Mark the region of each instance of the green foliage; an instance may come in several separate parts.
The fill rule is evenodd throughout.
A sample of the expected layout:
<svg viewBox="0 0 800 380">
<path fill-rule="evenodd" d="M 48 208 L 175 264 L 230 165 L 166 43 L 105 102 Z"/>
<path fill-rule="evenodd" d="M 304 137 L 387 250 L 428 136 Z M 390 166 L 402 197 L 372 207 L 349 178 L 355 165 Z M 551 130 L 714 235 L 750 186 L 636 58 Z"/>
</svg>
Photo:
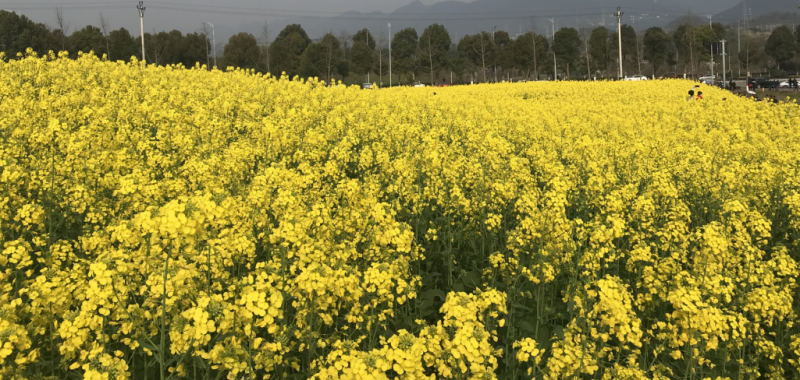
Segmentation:
<svg viewBox="0 0 800 380">
<path fill-rule="evenodd" d="M 135 40 L 125 28 L 120 28 L 120 29 L 109 32 L 108 40 L 113 60 L 120 60 L 129 61 L 131 57 L 138 56 L 141 54 L 136 45 Z"/>
<path fill-rule="evenodd" d="M 373 35 L 369 31 L 369 30 L 365 28 L 358 31 L 352 38 L 354 44 L 359 41 L 367 44 L 373 51 L 376 47 L 376 41 Z"/>
<path fill-rule="evenodd" d="M 393 66 L 395 72 L 399 73 L 402 83 L 402 76 L 414 70 L 416 65 L 416 59 L 419 40 L 417 32 L 414 28 L 406 28 L 394 35 L 391 42 Z"/>
<path fill-rule="evenodd" d="M 431 77 L 431 83 L 434 83 L 434 75 L 436 71 L 447 67 L 448 63 L 448 54 L 452 41 L 445 27 L 439 24 L 432 24 L 425 29 L 419 41 L 420 51 L 420 66 L 423 72 L 428 72 Z"/>
<path fill-rule="evenodd" d="M 327 83 L 330 83 L 332 76 L 336 71 L 343 58 L 343 53 L 338 39 L 330 33 L 327 33 L 319 43 L 313 43 L 307 47 L 301 58 L 301 67 L 300 69 L 301 75 L 309 77 L 316 77 L 325 79 Z"/>
<path fill-rule="evenodd" d="M 714 37 L 714 41 L 719 41 L 726 38 L 727 32 L 727 28 L 723 24 L 718 22 L 714 22 L 711 27 L 713 31 Z"/>
<path fill-rule="evenodd" d="M 740 61 L 746 67 L 750 67 L 750 65 L 754 65 L 759 63 L 760 59 L 759 51 L 756 46 L 748 41 L 743 41 L 742 46 L 742 50 L 739 52 L 738 57 Z"/>
<path fill-rule="evenodd" d="M 305 45 L 311 44 L 311 40 L 301 25 L 297 24 L 290 24 L 285 27 L 279 34 L 276 39 L 276 40 L 288 38 L 290 35 L 295 34 L 299 35 L 304 41 Z"/>
<path fill-rule="evenodd" d="M 785 26 L 780 26 L 773 31 L 766 43 L 765 48 L 765 52 L 776 61 L 779 67 L 780 67 L 792 60 L 795 55 L 795 39 L 789 27 Z"/>
<path fill-rule="evenodd" d="M 623 60 L 627 60 L 630 56 L 635 56 L 637 47 L 637 34 L 635 29 L 629 25 L 622 25 L 621 29 L 622 43 L 622 50 Z M 619 39 L 617 33 L 612 33 L 609 39 L 609 43 L 613 51 L 617 51 L 619 48 Z"/>
<path fill-rule="evenodd" d="M 673 34 L 673 40 L 680 56 L 682 56 L 685 62 L 690 68 L 690 72 L 694 75 L 699 75 L 700 70 L 699 66 L 700 62 L 708 60 L 710 54 L 706 48 L 711 43 L 716 40 L 716 35 L 712 27 L 705 25 L 699 27 L 695 27 L 687 24 L 683 24 Z"/>
<path fill-rule="evenodd" d="M 515 64 L 517 68 L 532 73 L 533 78 L 538 78 L 538 73 L 541 66 L 547 63 L 549 55 L 549 43 L 545 37 L 532 32 L 528 32 L 520 36 L 514 41 L 513 50 Z"/>
<path fill-rule="evenodd" d="M 658 69 L 666 63 L 667 59 L 668 49 L 670 45 L 670 38 L 662 28 L 656 27 L 651 27 L 645 32 L 643 41 L 644 47 L 644 58 L 652 64 L 653 68 L 653 75 L 656 75 Z"/>
<path fill-rule="evenodd" d="M 495 52 L 496 46 L 492 41 L 492 35 L 485 31 L 475 35 L 468 35 L 464 36 L 457 46 L 457 49 L 477 70 L 478 68 L 482 74 L 484 82 L 487 80 L 487 67 L 490 67 L 495 60 Z M 480 80 L 481 74 L 477 79 Z"/>
<path fill-rule="evenodd" d="M 48 35 L 47 28 L 42 24 L 35 23 L 23 15 L 18 15 L 17 13 L 0 10 L 0 51 L 5 52 L 7 57 L 14 57 L 18 53 L 24 53 L 27 48 L 31 48 L 40 55 L 46 53 L 48 49 Z"/>
<path fill-rule="evenodd" d="M 607 70 L 608 64 L 612 59 L 613 54 L 611 49 L 611 45 L 609 39 L 610 34 L 607 28 L 603 27 L 598 27 L 593 30 L 589 40 L 589 54 L 592 60 L 598 68 L 602 68 L 603 70 Z"/>
<path fill-rule="evenodd" d="M 269 52 L 270 67 L 273 73 L 277 76 L 284 72 L 291 77 L 297 75 L 300 64 L 300 57 L 311 42 L 306 33 L 298 24 L 292 24 L 283 29 L 279 34 L 275 41 L 270 45 Z"/>
<path fill-rule="evenodd" d="M 569 77 L 570 69 L 575 69 L 580 57 L 581 38 L 577 30 L 573 28 L 562 28 L 554 34 L 553 50 L 559 62 L 562 66 L 566 66 L 567 77 Z"/>
<path fill-rule="evenodd" d="M 242 68 L 256 68 L 259 60 L 260 52 L 256 39 L 252 34 L 241 32 L 231 37 L 224 49 L 224 58 L 226 66 L 234 66 Z"/>
<path fill-rule="evenodd" d="M 336 72 L 343 78 L 347 77 L 349 75 L 350 71 L 350 62 L 342 59 L 336 67 Z"/>
<path fill-rule="evenodd" d="M 800 42 L 800 25 L 798 25 L 795 30 L 794 33 L 796 39 L 799 44 Z"/>
<path fill-rule="evenodd" d="M 374 63 L 374 52 L 365 41 L 356 41 L 351 49 L 351 68 L 356 72 L 360 74 L 366 74 L 372 72 Z"/>
<path fill-rule="evenodd" d="M 507 31 L 495 31 L 493 42 L 495 46 L 495 64 L 505 69 L 511 69 L 514 65 L 514 55 L 512 47 L 512 41 Z"/>
<path fill-rule="evenodd" d="M 191 67 L 198 63 L 201 65 L 210 65 L 209 52 L 212 50 L 211 43 L 205 35 L 195 32 L 184 36 L 182 47 L 182 60 L 181 60 L 185 67 Z"/>
<path fill-rule="evenodd" d="M 82 29 L 76 31 L 70 36 L 69 41 L 71 56 L 76 57 L 79 52 L 88 53 L 92 52 L 99 57 L 102 57 L 106 52 L 106 40 L 99 28 L 89 25 L 88 25 Z"/>
</svg>

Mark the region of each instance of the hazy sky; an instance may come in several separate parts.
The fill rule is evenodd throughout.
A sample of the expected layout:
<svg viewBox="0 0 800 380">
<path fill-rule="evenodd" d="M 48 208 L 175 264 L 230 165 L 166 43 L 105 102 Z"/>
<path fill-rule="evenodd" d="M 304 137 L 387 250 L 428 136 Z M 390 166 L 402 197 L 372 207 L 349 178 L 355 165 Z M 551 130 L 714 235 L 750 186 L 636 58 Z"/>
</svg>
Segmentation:
<svg viewBox="0 0 800 380">
<path fill-rule="evenodd" d="M 410 3 L 412 0 L 190 0 L 145 0 L 145 32 L 178 29 L 186 33 L 202 29 L 203 20 L 216 24 L 218 36 L 226 36 L 236 32 L 241 26 L 249 23 L 293 19 L 304 25 L 313 25 L 316 17 L 330 17 L 346 11 L 375 12 L 391 12 Z M 126 28 L 134 35 L 139 35 L 139 19 L 136 7 L 138 0 L 0 0 L 0 9 L 19 11 L 35 21 L 44 23 L 52 27 L 56 26 L 56 8 L 61 6 L 66 20 L 70 25 L 69 32 L 82 28 L 89 24 L 99 26 L 101 13 L 106 17 L 110 29 Z M 700 4 L 707 9 L 720 9 L 734 5 L 741 0 L 701 0 L 691 3 Z M 641 0 L 638 4 L 644 7 L 655 3 L 661 5 L 685 3 L 689 0 Z M 566 6 L 563 0 L 539 0 L 535 2 L 557 10 Z M 611 0 L 587 0 L 602 3 L 616 3 Z M 444 0 L 422 0 L 429 5 Z M 496 1 L 521 1 L 517 0 L 491 0 Z"/>
<path fill-rule="evenodd" d="M 290 15 L 302 15 L 312 22 L 310 17 L 325 17 L 348 11 L 373 12 L 390 12 L 413 1 L 411 0 L 262 0 L 174 0 L 152 1 L 145 0 L 145 31 L 178 29 L 189 31 L 193 28 L 200 29 L 202 21 L 207 20 L 221 26 L 233 27 L 250 22 L 282 18 L 286 18 Z M 0 9 L 5 9 L 19 11 L 34 20 L 53 26 L 55 22 L 56 7 L 61 7 L 72 28 L 81 28 L 89 24 L 99 25 L 100 12 L 107 18 L 112 29 L 123 27 L 138 35 L 139 27 L 138 12 L 136 8 L 137 0 L 122 1 L 118 0 L 0 0 Z M 223 7 L 226 13 L 214 12 L 214 9 L 198 9 L 197 6 Z M 443 0 L 424 0 L 424 4 L 432 4 Z M 169 8 L 182 8 L 177 10 Z M 227 14 L 233 12 L 239 14 Z"/>
</svg>

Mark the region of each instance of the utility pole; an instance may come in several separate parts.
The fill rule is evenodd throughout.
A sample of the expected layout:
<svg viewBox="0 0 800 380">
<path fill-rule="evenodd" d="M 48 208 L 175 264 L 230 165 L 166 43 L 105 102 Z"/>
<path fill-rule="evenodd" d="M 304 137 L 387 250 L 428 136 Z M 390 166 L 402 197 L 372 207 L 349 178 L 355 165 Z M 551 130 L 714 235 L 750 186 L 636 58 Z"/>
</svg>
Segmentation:
<svg viewBox="0 0 800 380">
<path fill-rule="evenodd" d="M 554 65 L 554 76 L 553 80 L 555 81 L 558 79 L 557 76 L 557 60 L 554 47 L 555 38 L 554 40 L 555 28 L 555 20 L 552 18 L 547 19 L 550 21 L 552 25 L 553 41 L 553 45 Z"/>
<path fill-rule="evenodd" d="M 143 18 L 144 12 L 146 8 L 143 5 L 143 1 L 139 1 L 137 8 L 139 12 L 140 16 L 140 27 L 142 47 L 142 64 L 146 66 L 145 49 L 145 43 L 144 38 L 145 38 L 143 26 Z"/>
<path fill-rule="evenodd" d="M 637 46 L 637 53 L 638 73 L 641 77 L 641 55 L 638 36 L 638 32 L 635 27 L 635 15 L 631 15 L 632 26 L 633 28 L 635 33 Z"/>
<path fill-rule="evenodd" d="M 495 51 L 497 50 L 495 40 L 495 32 L 497 27 L 495 26 L 493 26 L 492 39 L 492 41 Z M 497 82 L 497 69 L 496 71 L 497 63 L 495 59 L 494 66 L 494 80 L 496 84 Z"/>
<path fill-rule="evenodd" d="M 618 79 L 622 81 L 623 71 L 622 50 L 621 27 L 621 18 L 624 13 L 622 12 L 620 7 L 618 7 L 617 12 L 613 15 L 617 17 L 618 23 L 618 34 L 619 66 L 619 70 Z"/>
<path fill-rule="evenodd" d="M 214 46 L 213 45 L 214 62 L 214 66 L 217 67 L 217 56 L 216 51 L 215 32 L 215 25 L 209 22 L 205 22 L 212 28 L 212 42 Z"/>
<path fill-rule="evenodd" d="M 712 44 L 710 49 L 711 67 L 711 72 L 712 78 L 714 75 L 714 59 L 713 52 L 714 52 L 713 48 L 713 44 Z M 713 22 L 712 24 L 713 15 L 706 15 L 706 16 L 709 20 L 709 26 L 712 33 L 713 33 Z"/>
<path fill-rule="evenodd" d="M 714 72 L 714 68 L 713 49 L 713 45 L 712 43 L 710 47 L 711 57 L 711 61 L 710 65 L 711 69 L 711 75 L 714 79 L 715 77 Z M 712 80 L 714 80 L 713 78 Z"/>
<path fill-rule="evenodd" d="M 741 54 L 740 56 L 741 48 L 741 19 L 737 24 L 737 41 L 738 45 L 737 50 L 738 75 L 739 79 L 741 76 Z"/>
<path fill-rule="evenodd" d="M 720 42 L 722 42 L 722 48 L 723 68 L 723 86 L 727 86 L 726 66 L 725 53 L 725 46 L 726 40 L 724 39 Z"/>
<path fill-rule="evenodd" d="M 368 47 L 369 45 L 369 39 L 370 33 L 368 28 L 366 28 L 367 32 L 366 37 L 366 41 Z M 371 83 L 370 80 L 370 73 L 368 69 L 367 74 L 367 83 Z M 371 59 L 370 67 L 372 63 L 373 64 Z M 372 55 L 369 56 L 372 57 Z"/>
<path fill-rule="evenodd" d="M 388 23 L 389 35 L 389 79 L 390 89 L 392 86 L 392 61 L 391 46 L 392 42 L 391 25 L 392 24 Z"/>
</svg>

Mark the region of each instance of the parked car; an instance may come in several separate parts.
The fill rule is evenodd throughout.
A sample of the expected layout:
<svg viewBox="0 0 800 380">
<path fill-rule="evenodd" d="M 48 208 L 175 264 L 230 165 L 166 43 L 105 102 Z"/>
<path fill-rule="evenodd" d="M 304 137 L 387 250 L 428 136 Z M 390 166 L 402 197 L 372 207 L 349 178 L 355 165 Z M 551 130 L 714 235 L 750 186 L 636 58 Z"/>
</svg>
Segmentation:
<svg viewBox="0 0 800 380">
<path fill-rule="evenodd" d="M 707 75 L 700 77 L 699 80 L 702 84 L 703 83 L 711 85 L 713 84 L 715 80 L 715 76 L 710 75 Z"/>
<path fill-rule="evenodd" d="M 425 84 L 423 84 L 420 82 L 416 82 L 414 85 L 414 87 L 425 87 Z"/>
<path fill-rule="evenodd" d="M 625 81 L 646 81 L 648 80 L 646 76 L 640 75 L 635 75 L 633 76 L 624 78 Z"/>
<path fill-rule="evenodd" d="M 363 85 L 362 83 L 362 88 L 365 89 L 372 89 L 372 84 L 370 83 L 364 83 Z"/>
<path fill-rule="evenodd" d="M 771 89 L 776 89 L 782 86 L 780 84 L 781 81 L 775 79 L 771 79 L 759 77 L 752 81 L 753 82 L 754 82 L 756 86 L 760 88 Z"/>
<path fill-rule="evenodd" d="M 779 85 L 780 88 L 789 88 L 791 87 L 789 82 L 788 80 L 784 80 L 780 82 Z"/>
</svg>

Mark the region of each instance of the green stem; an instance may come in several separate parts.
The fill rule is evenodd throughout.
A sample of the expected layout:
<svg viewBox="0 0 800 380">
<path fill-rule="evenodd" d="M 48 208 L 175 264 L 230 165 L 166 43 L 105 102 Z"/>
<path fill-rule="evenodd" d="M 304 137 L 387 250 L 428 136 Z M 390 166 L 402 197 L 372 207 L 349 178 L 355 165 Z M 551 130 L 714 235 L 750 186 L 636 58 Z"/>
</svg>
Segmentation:
<svg viewBox="0 0 800 380">
<path fill-rule="evenodd" d="M 166 318 L 166 307 L 167 285 L 168 269 L 169 261 L 170 257 L 168 252 L 166 252 L 165 267 L 163 277 L 162 311 L 161 322 L 161 339 L 159 345 L 159 356 L 160 376 L 161 380 L 164 380 L 165 372 L 164 366 L 165 362 L 165 346 Z"/>
</svg>

